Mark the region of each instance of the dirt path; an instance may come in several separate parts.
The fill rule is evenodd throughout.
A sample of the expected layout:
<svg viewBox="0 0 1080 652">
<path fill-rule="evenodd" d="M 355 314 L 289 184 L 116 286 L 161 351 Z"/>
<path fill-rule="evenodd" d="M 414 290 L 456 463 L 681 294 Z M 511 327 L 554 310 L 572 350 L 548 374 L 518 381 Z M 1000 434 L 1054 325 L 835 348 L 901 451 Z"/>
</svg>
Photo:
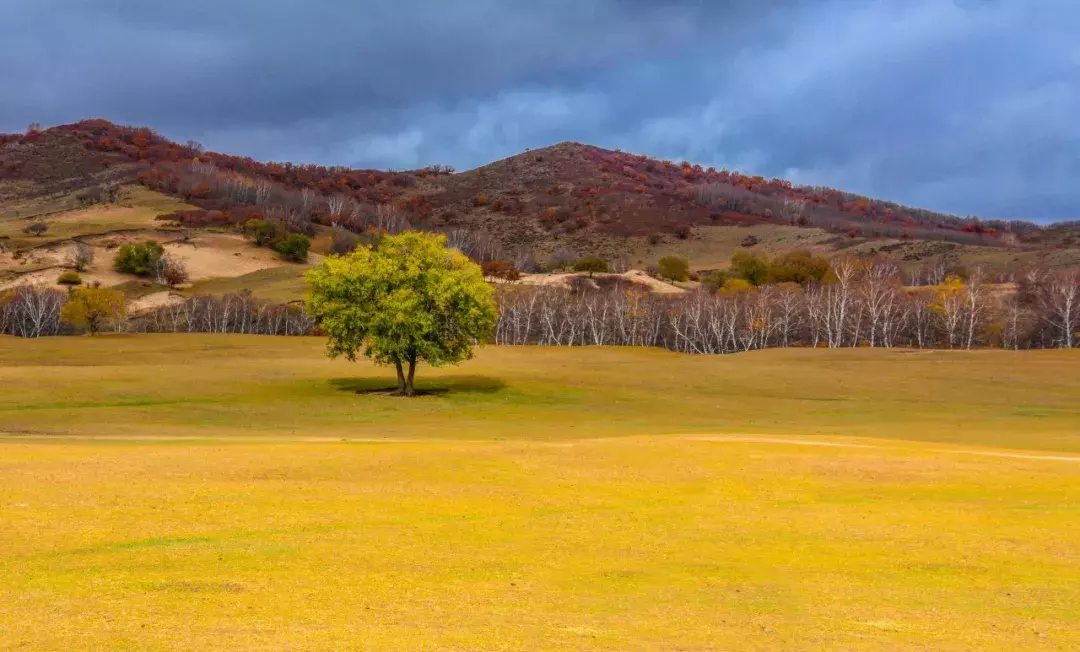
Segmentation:
<svg viewBox="0 0 1080 652">
<path fill-rule="evenodd" d="M 558 287 L 568 289 L 572 280 L 576 278 L 596 279 L 613 278 L 639 285 L 643 288 L 658 294 L 683 294 L 686 290 L 651 277 L 643 271 L 633 270 L 623 273 L 597 273 L 591 277 L 588 273 L 578 272 L 531 274 L 522 275 L 518 283 L 525 285 Z"/>
<path fill-rule="evenodd" d="M 728 436 L 717 435 L 689 435 L 681 438 L 694 441 L 745 443 L 785 444 L 790 445 L 848 448 L 882 448 L 874 445 L 795 439 L 789 439 L 762 437 Z"/>
<path fill-rule="evenodd" d="M 1053 461 L 1058 461 L 1080 463 L 1080 457 L 1042 455 L 1020 454 L 985 451 L 973 451 L 949 449 L 934 449 L 936 452 L 965 454 L 1018 459 Z"/>
<path fill-rule="evenodd" d="M 898 446 L 859 444 L 842 442 L 822 441 L 802 439 L 787 439 L 763 437 L 728 436 L 721 435 L 683 436 L 683 438 L 693 441 L 699 441 L 727 443 L 756 443 L 807 446 L 830 447 L 857 449 L 900 450 L 909 450 Z M 1015 459 L 1050 461 L 1058 461 L 1080 463 L 1080 456 L 1045 455 L 996 451 L 932 448 L 926 452 L 974 455 Z"/>
<path fill-rule="evenodd" d="M 359 443 L 382 444 L 517 444 L 526 442 L 563 447 L 623 439 L 618 437 L 565 440 L 497 440 L 475 439 L 342 437 L 239 436 L 157 435 L 103 435 L 65 435 L 40 432 L 0 432 L 0 441 L 55 441 L 59 440 L 82 441 L 151 442 L 275 443 Z M 673 435 L 662 438 L 699 442 L 765 444 L 869 450 L 879 450 L 883 452 L 908 451 L 913 449 L 891 445 L 880 445 L 792 438 L 775 438 L 760 436 L 719 435 Z M 1010 459 L 1080 463 L 1080 456 L 1054 455 L 986 450 L 926 448 L 924 452 L 969 455 Z"/>
</svg>

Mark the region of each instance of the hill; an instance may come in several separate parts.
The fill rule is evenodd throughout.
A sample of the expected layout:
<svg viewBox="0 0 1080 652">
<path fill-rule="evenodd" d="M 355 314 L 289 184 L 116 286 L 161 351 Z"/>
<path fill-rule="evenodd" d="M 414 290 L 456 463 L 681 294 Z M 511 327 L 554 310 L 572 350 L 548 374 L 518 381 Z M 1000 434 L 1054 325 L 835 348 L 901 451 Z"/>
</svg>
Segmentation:
<svg viewBox="0 0 1080 652">
<path fill-rule="evenodd" d="M 912 208 L 825 188 L 796 187 L 790 183 L 571 143 L 530 151 L 459 174 L 444 165 L 409 171 L 368 170 L 274 162 L 206 151 L 196 142 L 176 143 L 146 128 L 119 126 L 104 120 L 87 120 L 48 129 L 0 136 L 0 234 L 4 251 L 13 258 L 2 272 L 8 276 L 44 271 L 27 261 L 50 255 L 29 255 L 34 248 L 61 247 L 72 238 L 141 229 L 147 233 L 164 230 L 165 240 L 200 229 L 230 230 L 254 217 L 279 222 L 288 230 L 314 236 L 316 253 L 330 252 L 342 232 L 395 231 L 408 227 L 444 231 L 453 244 L 478 260 L 508 259 L 524 271 L 538 272 L 592 253 L 615 263 L 618 269 L 644 268 L 668 253 L 687 257 L 695 269 L 721 268 L 740 247 L 773 254 L 803 248 L 818 254 L 890 255 L 908 267 L 933 264 L 980 265 L 1002 273 L 1030 265 L 1066 266 L 1080 264 L 1080 223 L 1044 227 L 1026 222 L 981 221 Z M 201 288 L 258 289 L 267 283 L 276 297 L 294 295 L 302 270 L 232 265 L 203 266 L 197 285 Z M 30 237 L 23 232 L 34 221 L 47 224 L 47 233 Z M 214 248 L 225 240 L 211 237 L 202 244 Z M 231 241 L 224 255 L 242 254 Z"/>
</svg>

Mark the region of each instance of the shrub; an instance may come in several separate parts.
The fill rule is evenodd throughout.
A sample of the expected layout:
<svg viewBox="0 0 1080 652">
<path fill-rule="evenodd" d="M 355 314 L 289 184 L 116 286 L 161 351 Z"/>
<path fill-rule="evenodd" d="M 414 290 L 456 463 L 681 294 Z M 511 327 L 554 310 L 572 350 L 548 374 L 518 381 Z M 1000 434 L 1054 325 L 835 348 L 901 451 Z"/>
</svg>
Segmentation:
<svg viewBox="0 0 1080 652">
<path fill-rule="evenodd" d="M 537 261 L 533 252 L 531 250 L 525 251 L 518 254 L 513 263 L 514 267 L 521 273 L 538 273 L 543 271 L 542 265 Z"/>
<path fill-rule="evenodd" d="M 289 235 L 276 244 L 274 248 L 281 256 L 285 260 L 293 262 L 306 262 L 311 241 L 308 237 L 301 234 L 294 233 Z"/>
<path fill-rule="evenodd" d="M 184 264 L 180 259 L 169 256 L 165 256 L 159 262 L 159 280 L 164 283 L 172 287 L 176 287 L 188 281 L 189 275 Z"/>
<path fill-rule="evenodd" d="M 114 261 L 114 268 L 116 272 L 135 274 L 141 276 L 147 276 L 158 272 L 158 266 L 164 254 L 164 248 L 153 240 L 142 243 L 121 245 Z"/>
<path fill-rule="evenodd" d="M 354 233 L 346 229 L 340 228 L 332 228 L 330 253 L 337 255 L 341 255 L 349 253 L 355 249 L 360 243 L 360 237 Z"/>
<path fill-rule="evenodd" d="M 497 279 L 512 282 L 516 281 L 520 279 L 520 274 L 515 265 L 508 261 L 496 261 L 486 262 L 481 265 L 484 277 L 490 279 Z"/>
<path fill-rule="evenodd" d="M 49 228 L 47 224 L 43 222 L 35 222 L 28 225 L 24 228 L 24 232 L 35 237 L 41 237 Z"/>
<path fill-rule="evenodd" d="M 157 216 L 154 220 L 161 221 L 175 222 L 186 226 L 199 227 L 220 224 L 229 224 L 232 220 L 232 215 L 235 210 L 213 210 L 196 209 L 192 210 L 183 210 Z M 238 219 L 239 223 L 244 220 Z"/>
<path fill-rule="evenodd" d="M 577 254 L 564 247 L 560 247 L 553 252 L 548 258 L 546 267 L 550 271 L 554 271 L 559 270 L 573 266 L 577 259 Z"/>
<path fill-rule="evenodd" d="M 577 261 L 574 266 L 574 271 L 581 272 L 588 272 L 590 276 L 595 273 L 604 273 L 610 271 L 608 263 L 593 255 L 589 255 L 583 257 Z"/>
<path fill-rule="evenodd" d="M 68 257 L 69 264 L 77 271 L 82 272 L 94 261 L 94 253 L 92 248 L 84 242 L 75 241 L 73 250 Z"/>
<path fill-rule="evenodd" d="M 701 279 L 701 284 L 714 294 L 719 292 L 730 278 L 728 274 L 721 270 L 712 270 Z"/>
<path fill-rule="evenodd" d="M 257 246 L 274 246 L 282 237 L 280 225 L 261 219 L 255 218 L 247 221 L 244 225 L 244 230 L 245 236 L 249 239 Z"/>
<path fill-rule="evenodd" d="M 100 186 L 94 186 L 75 194 L 75 200 L 79 206 L 88 206 L 103 202 L 104 193 L 103 190 Z"/>
<path fill-rule="evenodd" d="M 725 296 L 733 296 L 741 294 L 748 294 L 755 291 L 754 286 L 746 280 L 741 278 L 732 278 L 727 280 L 721 288 L 720 293 Z"/>
<path fill-rule="evenodd" d="M 78 272 L 72 270 L 68 270 L 60 274 L 57 280 L 57 284 L 68 286 L 76 286 L 82 284 L 82 279 Z"/>
<path fill-rule="evenodd" d="M 673 282 L 681 282 L 687 280 L 689 273 L 689 265 L 687 259 L 676 256 L 671 255 L 660 258 L 658 265 L 659 276 Z"/>
<path fill-rule="evenodd" d="M 745 280 L 753 285 L 760 285 L 766 282 L 769 276 L 769 263 L 765 258 L 756 256 L 750 253 L 743 251 L 738 251 L 731 257 L 731 266 L 732 274 L 737 277 Z"/>
<path fill-rule="evenodd" d="M 403 173 L 397 173 L 392 178 L 392 184 L 395 186 L 405 188 L 415 186 L 415 181 L 411 175 Z"/>
<path fill-rule="evenodd" d="M 681 224 L 676 226 L 674 232 L 677 237 L 682 240 L 689 239 L 692 234 L 692 229 L 690 225 L 685 224 Z"/>
</svg>

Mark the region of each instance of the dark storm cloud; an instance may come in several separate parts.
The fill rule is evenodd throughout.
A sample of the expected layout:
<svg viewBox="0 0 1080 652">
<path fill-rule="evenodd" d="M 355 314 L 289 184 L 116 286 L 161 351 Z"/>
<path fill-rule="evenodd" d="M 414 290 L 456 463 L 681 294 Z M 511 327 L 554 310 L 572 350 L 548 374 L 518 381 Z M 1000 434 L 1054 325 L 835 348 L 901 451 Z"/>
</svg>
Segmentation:
<svg viewBox="0 0 1080 652">
<path fill-rule="evenodd" d="M 154 126 L 175 139 L 197 138 L 212 148 L 266 158 L 397 168 L 444 162 L 465 168 L 523 150 L 569 139 L 857 191 L 953 212 L 1023 218 L 1080 218 L 1080 50 L 1073 35 L 1080 29 L 1080 10 L 1067 0 L 728 1 L 656 0 L 495 0 L 363 2 L 293 1 L 155 3 L 129 1 L 9 0 L 0 5 L 5 38 L 0 44 L 0 129 L 16 131 L 32 120 L 53 124 L 91 116 Z"/>
</svg>

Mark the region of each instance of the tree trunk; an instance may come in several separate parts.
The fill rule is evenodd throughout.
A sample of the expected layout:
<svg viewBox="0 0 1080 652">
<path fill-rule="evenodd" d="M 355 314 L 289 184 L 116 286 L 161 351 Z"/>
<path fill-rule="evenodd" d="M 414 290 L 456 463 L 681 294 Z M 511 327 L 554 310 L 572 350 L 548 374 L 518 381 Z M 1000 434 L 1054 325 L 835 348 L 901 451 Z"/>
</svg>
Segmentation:
<svg viewBox="0 0 1080 652">
<path fill-rule="evenodd" d="M 415 396 L 414 380 L 416 364 L 415 360 L 409 360 L 408 374 L 405 382 L 404 393 L 405 396 Z"/>
<path fill-rule="evenodd" d="M 401 361 L 395 359 L 395 367 L 396 369 L 398 386 L 395 394 L 402 395 L 406 395 L 406 379 Z"/>
</svg>

